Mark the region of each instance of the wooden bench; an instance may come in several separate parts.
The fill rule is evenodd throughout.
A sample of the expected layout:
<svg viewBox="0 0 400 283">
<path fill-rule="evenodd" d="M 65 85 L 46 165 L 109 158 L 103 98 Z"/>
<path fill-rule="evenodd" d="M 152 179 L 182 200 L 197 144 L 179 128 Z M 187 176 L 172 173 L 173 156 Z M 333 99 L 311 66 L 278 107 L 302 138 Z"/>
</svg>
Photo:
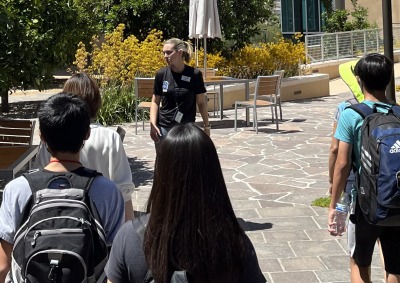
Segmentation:
<svg viewBox="0 0 400 283">
<path fill-rule="evenodd" d="M 30 167 L 30 162 L 36 154 L 38 150 L 38 146 L 32 144 L 35 125 L 35 121 L 14 119 L 0 119 L 0 179 L 3 179 L 1 183 L 0 192 L 4 184 L 14 178 L 16 173 L 29 163 L 29 169 Z"/>
<path fill-rule="evenodd" d="M 35 120 L 28 120 L 6 119 L 0 119 L 0 147 L 5 146 L 28 145 L 32 145 L 33 137 L 35 126 Z"/>
</svg>

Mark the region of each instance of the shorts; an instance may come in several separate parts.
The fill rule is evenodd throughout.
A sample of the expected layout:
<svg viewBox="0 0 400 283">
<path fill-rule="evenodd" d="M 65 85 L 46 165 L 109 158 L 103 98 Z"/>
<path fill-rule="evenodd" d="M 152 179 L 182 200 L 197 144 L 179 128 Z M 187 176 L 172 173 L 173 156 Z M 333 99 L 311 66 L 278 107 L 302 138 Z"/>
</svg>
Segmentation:
<svg viewBox="0 0 400 283">
<path fill-rule="evenodd" d="M 386 227 L 369 224 L 360 211 L 360 214 L 357 218 L 357 225 L 349 221 L 348 230 L 348 240 L 351 258 L 352 257 L 359 267 L 367 267 L 371 265 L 372 257 L 376 241 L 379 237 L 384 258 L 386 272 L 399 275 L 400 273 L 400 227 Z M 356 207 L 359 211 L 360 207 Z"/>
</svg>

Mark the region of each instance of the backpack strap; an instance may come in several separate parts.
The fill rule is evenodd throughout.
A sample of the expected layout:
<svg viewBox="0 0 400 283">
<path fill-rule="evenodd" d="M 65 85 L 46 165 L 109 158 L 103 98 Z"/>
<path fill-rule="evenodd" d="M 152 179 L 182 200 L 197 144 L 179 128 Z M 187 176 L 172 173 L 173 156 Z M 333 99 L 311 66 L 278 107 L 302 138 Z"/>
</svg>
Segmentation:
<svg viewBox="0 0 400 283">
<path fill-rule="evenodd" d="M 35 197 L 37 191 L 46 188 L 54 181 L 61 178 L 67 180 L 69 183 L 70 187 L 80 188 L 85 190 L 87 192 L 89 191 L 91 183 L 95 177 L 102 174 L 94 170 L 89 169 L 81 167 L 71 172 L 53 172 L 45 170 L 41 170 L 30 173 L 24 173 L 23 176 L 27 179 L 31 189 L 33 197 Z"/>
<path fill-rule="evenodd" d="M 358 104 L 359 103 L 357 99 L 354 97 L 348 99 L 345 101 L 351 105 Z"/>
<path fill-rule="evenodd" d="M 138 234 L 141 242 L 143 243 L 145 230 L 149 219 L 149 214 L 144 214 L 133 220 L 132 221 L 133 228 Z"/>
<path fill-rule="evenodd" d="M 363 103 L 359 103 L 357 104 L 353 104 L 346 107 L 346 109 L 349 108 L 353 110 L 359 114 L 363 119 L 368 116 L 374 113 L 374 109 L 370 108 L 367 104 Z"/>
<path fill-rule="evenodd" d="M 394 115 L 400 118 L 400 106 L 398 105 L 393 105 L 391 109 Z"/>
</svg>

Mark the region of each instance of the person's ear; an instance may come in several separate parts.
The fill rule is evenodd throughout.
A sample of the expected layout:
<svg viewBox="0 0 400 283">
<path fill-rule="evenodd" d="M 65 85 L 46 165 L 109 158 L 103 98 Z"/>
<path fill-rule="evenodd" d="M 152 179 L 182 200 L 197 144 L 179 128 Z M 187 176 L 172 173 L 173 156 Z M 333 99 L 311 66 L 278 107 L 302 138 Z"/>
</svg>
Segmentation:
<svg viewBox="0 0 400 283">
<path fill-rule="evenodd" d="M 359 76 L 356 76 L 357 81 L 360 87 L 361 91 L 363 91 L 363 85 L 362 81 Z"/>
</svg>

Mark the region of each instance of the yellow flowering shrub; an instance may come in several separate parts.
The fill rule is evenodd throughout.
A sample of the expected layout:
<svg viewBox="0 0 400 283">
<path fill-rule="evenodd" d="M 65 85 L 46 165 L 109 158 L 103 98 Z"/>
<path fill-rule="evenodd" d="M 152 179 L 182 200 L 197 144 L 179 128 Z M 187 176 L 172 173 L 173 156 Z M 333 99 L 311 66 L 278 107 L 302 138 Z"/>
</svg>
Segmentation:
<svg viewBox="0 0 400 283">
<path fill-rule="evenodd" d="M 120 24 L 113 32 L 105 34 L 104 38 L 94 37 L 92 43 L 91 52 L 87 51 L 84 44 L 80 43 L 77 50 L 75 64 L 78 71 L 84 71 L 99 78 L 101 82 L 111 82 L 123 85 L 132 83 L 135 76 L 152 77 L 160 67 L 166 66 L 161 51 L 163 46 L 162 31 L 152 30 L 141 43 L 133 34 L 124 39 L 124 24 Z M 306 62 L 304 42 L 300 42 L 301 34 L 297 33 L 292 41 L 281 37 L 276 42 L 264 43 L 257 45 L 247 45 L 243 48 L 234 52 L 229 60 L 225 58 L 219 53 L 207 53 L 207 67 L 219 69 L 217 74 L 241 78 L 255 78 L 259 75 L 270 75 L 276 70 L 285 69 L 285 76 L 299 75 L 299 65 Z M 204 51 L 201 47 L 197 52 L 199 69 L 204 67 Z M 194 53 L 189 65 L 196 66 L 196 54 Z"/>
<path fill-rule="evenodd" d="M 159 68 L 166 65 L 161 55 L 162 47 L 162 32 L 153 29 L 146 38 L 141 43 L 133 34 L 124 39 L 124 24 L 120 24 L 113 32 L 105 34 L 104 39 L 95 36 L 92 41 L 92 52 L 86 51 L 85 45 L 80 43 L 76 52 L 74 64 L 79 72 L 85 71 L 94 76 L 99 78 L 102 83 L 107 82 L 111 82 L 123 85 L 131 84 L 136 76 L 147 77 L 152 77 Z M 88 58 L 90 58 L 91 63 L 88 67 Z"/>
<path fill-rule="evenodd" d="M 232 54 L 232 58 L 227 64 L 227 65 L 221 68 L 220 73 L 224 75 L 241 78 L 255 78 L 260 75 L 271 75 L 276 70 L 285 70 L 285 76 L 289 76 L 298 75 L 299 71 L 299 65 L 305 61 L 305 52 L 304 43 L 300 42 L 298 34 L 295 38 L 295 42 L 285 39 L 282 37 L 275 43 L 262 43 L 258 46 L 248 45 Z"/>
<path fill-rule="evenodd" d="M 221 66 L 225 66 L 227 61 L 226 60 L 221 54 L 221 52 L 213 53 L 208 53 L 207 51 L 207 68 L 215 68 L 217 69 L 221 67 Z M 201 48 L 197 51 L 198 55 L 198 63 L 197 67 L 200 68 L 204 68 L 204 50 L 205 49 Z M 196 65 L 196 55 L 194 52 L 193 55 L 189 64 L 190 66 L 195 67 Z"/>
</svg>

